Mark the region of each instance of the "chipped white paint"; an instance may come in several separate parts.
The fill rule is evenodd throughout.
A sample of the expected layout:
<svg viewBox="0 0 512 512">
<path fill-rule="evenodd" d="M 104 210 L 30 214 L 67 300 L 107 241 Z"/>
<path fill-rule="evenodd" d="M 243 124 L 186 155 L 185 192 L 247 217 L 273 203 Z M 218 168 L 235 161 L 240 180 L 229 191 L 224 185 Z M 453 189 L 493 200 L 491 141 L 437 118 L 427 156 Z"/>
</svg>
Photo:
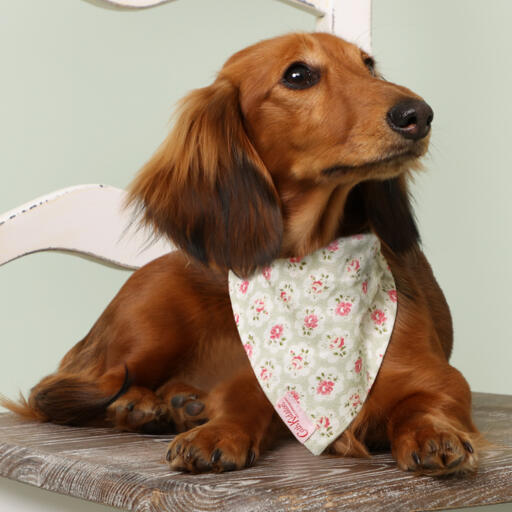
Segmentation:
<svg viewBox="0 0 512 512">
<path fill-rule="evenodd" d="M 166 239 L 152 240 L 150 231 L 139 229 L 132 210 L 122 208 L 126 193 L 122 190 L 110 186 L 96 185 L 81 185 L 60 190 L 36 199 L 0 216 L 0 265 L 24 255 L 43 250 L 63 250 L 75 252 L 96 258 L 113 265 L 134 269 L 172 250 L 173 246 Z"/>
</svg>

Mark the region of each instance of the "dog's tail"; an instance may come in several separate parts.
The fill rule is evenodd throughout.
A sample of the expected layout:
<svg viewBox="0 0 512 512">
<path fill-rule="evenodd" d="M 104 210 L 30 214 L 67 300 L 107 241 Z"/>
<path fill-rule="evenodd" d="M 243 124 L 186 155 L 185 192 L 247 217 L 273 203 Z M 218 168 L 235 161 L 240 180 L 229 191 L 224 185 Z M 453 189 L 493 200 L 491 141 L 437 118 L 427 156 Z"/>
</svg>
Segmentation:
<svg viewBox="0 0 512 512">
<path fill-rule="evenodd" d="M 17 401 L 10 399 L 0 394 L 0 406 L 5 408 L 18 415 L 28 419 L 40 421 L 47 421 L 48 419 L 39 411 L 31 407 L 28 402 L 24 395 L 21 392 Z"/>
<path fill-rule="evenodd" d="M 28 401 L 21 393 L 18 402 L 8 399 L 0 395 L 0 405 L 25 418 L 43 422 L 48 421 L 59 424 L 78 426 L 85 425 L 105 412 L 107 407 L 127 391 L 131 384 L 131 378 L 125 365 L 125 376 L 122 386 L 114 395 L 105 396 L 94 381 L 88 380 L 78 375 L 67 375 L 60 373 L 48 376 L 32 389 Z"/>
</svg>

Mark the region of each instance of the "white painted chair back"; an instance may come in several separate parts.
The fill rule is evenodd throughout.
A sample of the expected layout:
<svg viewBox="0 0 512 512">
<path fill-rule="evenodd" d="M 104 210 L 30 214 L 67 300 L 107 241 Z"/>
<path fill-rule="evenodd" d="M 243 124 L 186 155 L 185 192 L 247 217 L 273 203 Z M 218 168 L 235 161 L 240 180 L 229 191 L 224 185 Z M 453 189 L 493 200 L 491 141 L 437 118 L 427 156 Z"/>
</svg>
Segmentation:
<svg viewBox="0 0 512 512">
<path fill-rule="evenodd" d="M 123 208 L 125 194 L 124 190 L 102 185 L 79 185 L 57 191 L 31 201 L 0 216 L 0 265 L 27 254 L 47 250 L 61 250 L 80 254 L 104 263 L 131 269 L 135 269 L 174 249 L 171 243 L 163 238 L 155 240 L 151 233 L 138 227 L 133 211 Z M 316 31 L 331 32 L 357 44 L 367 52 L 371 52 L 371 0 L 278 0 L 309 12 L 317 17 Z M 88 0 L 96 5 L 125 9 L 139 9 L 153 7 L 173 0 Z"/>
</svg>

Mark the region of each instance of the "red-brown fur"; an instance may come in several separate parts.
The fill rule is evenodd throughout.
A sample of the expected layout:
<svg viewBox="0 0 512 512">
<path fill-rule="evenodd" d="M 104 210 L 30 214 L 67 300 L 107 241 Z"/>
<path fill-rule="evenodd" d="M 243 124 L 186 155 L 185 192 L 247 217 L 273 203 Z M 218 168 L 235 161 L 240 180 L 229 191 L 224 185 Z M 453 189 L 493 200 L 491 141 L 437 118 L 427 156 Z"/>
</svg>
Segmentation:
<svg viewBox="0 0 512 512">
<path fill-rule="evenodd" d="M 244 276 L 277 257 L 304 256 L 342 235 L 372 230 L 380 239 L 398 289 L 398 313 L 392 337 L 378 377 L 362 410 L 344 434 L 330 446 L 330 453 L 366 457 L 370 448 L 390 445 L 399 467 L 432 474 L 459 473 L 476 470 L 478 434 L 472 422 L 470 390 L 462 375 L 448 363 L 452 342 L 452 325 L 447 303 L 421 250 L 408 198 L 407 176 L 427 149 L 428 137 L 409 141 L 392 131 L 384 118 L 391 107 L 405 98 L 420 98 L 406 88 L 382 80 L 365 65 L 366 55 L 353 45 L 327 34 L 293 34 L 258 43 L 232 56 L 211 86 L 194 91 L 183 101 L 174 130 L 133 182 L 129 200 L 139 206 L 147 223 L 172 239 L 181 250 L 150 263 L 133 274 L 87 335 L 65 355 L 57 372 L 34 386 L 27 403 L 2 402 L 17 413 L 43 420 L 80 425 L 103 421 L 126 430 L 161 431 L 173 427 L 179 432 L 166 454 L 172 468 L 195 472 L 229 470 L 252 464 L 260 452 L 283 433 L 275 413 L 259 387 L 241 345 L 231 311 L 227 285 L 228 268 Z M 313 88 L 292 91 L 280 82 L 284 71 L 297 60 L 319 68 L 322 78 Z M 127 368 L 131 386 L 125 393 Z M 323 171 L 334 167 L 344 168 L 330 173 Z"/>
</svg>

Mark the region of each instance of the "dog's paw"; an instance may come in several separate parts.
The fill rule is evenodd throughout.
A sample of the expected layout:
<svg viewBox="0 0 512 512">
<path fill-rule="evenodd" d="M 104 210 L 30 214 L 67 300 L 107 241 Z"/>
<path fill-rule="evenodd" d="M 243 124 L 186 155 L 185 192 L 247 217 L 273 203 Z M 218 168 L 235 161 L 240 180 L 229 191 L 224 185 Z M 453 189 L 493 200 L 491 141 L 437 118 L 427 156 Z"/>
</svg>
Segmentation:
<svg viewBox="0 0 512 512">
<path fill-rule="evenodd" d="M 149 434 L 155 434 L 176 433 L 176 428 L 165 402 L 155 395 L 151 390 L 138 387 L 132 387 L 123 395 L 109 406 L 107 410 L 107 420 L 120 430 L 127 431 L 134 431 Z"/>
<path fill-rule="evenodd" d="M 162 386 L 157 392 L 157 396 L 163 401 L 176 428 L 176 432 L 184 432 L 193 428 L 205 424 L 209 419 L 209 413 L 207 401 L 207 394 L 196 388 L 180 383 L 173 383 Z"/>
<path fill-rule="evenodd" d="M 235 423 L 226 421 L 213 421 L 176 436 L 168 447 L 166 458 L 172 470 L 195 473 L 208 472 L 221 472 L 241 469 L 252 465 L 259 454 L 259 449 L 256 443 L 244 429 Z"/>
<path fill-rule="evenodd" d="M 404 432 L 393 442 L 392 447 L 393 454 L 400 468 L 406 470 L 433 476 L 443 476 L 455 474 L 461 475 L 476 472 L 478 463 L 478 455 L 471 434 L 463 432 L 449 426 L 437 427 L 433 424 L 419 429 Z"/>
</svg>

